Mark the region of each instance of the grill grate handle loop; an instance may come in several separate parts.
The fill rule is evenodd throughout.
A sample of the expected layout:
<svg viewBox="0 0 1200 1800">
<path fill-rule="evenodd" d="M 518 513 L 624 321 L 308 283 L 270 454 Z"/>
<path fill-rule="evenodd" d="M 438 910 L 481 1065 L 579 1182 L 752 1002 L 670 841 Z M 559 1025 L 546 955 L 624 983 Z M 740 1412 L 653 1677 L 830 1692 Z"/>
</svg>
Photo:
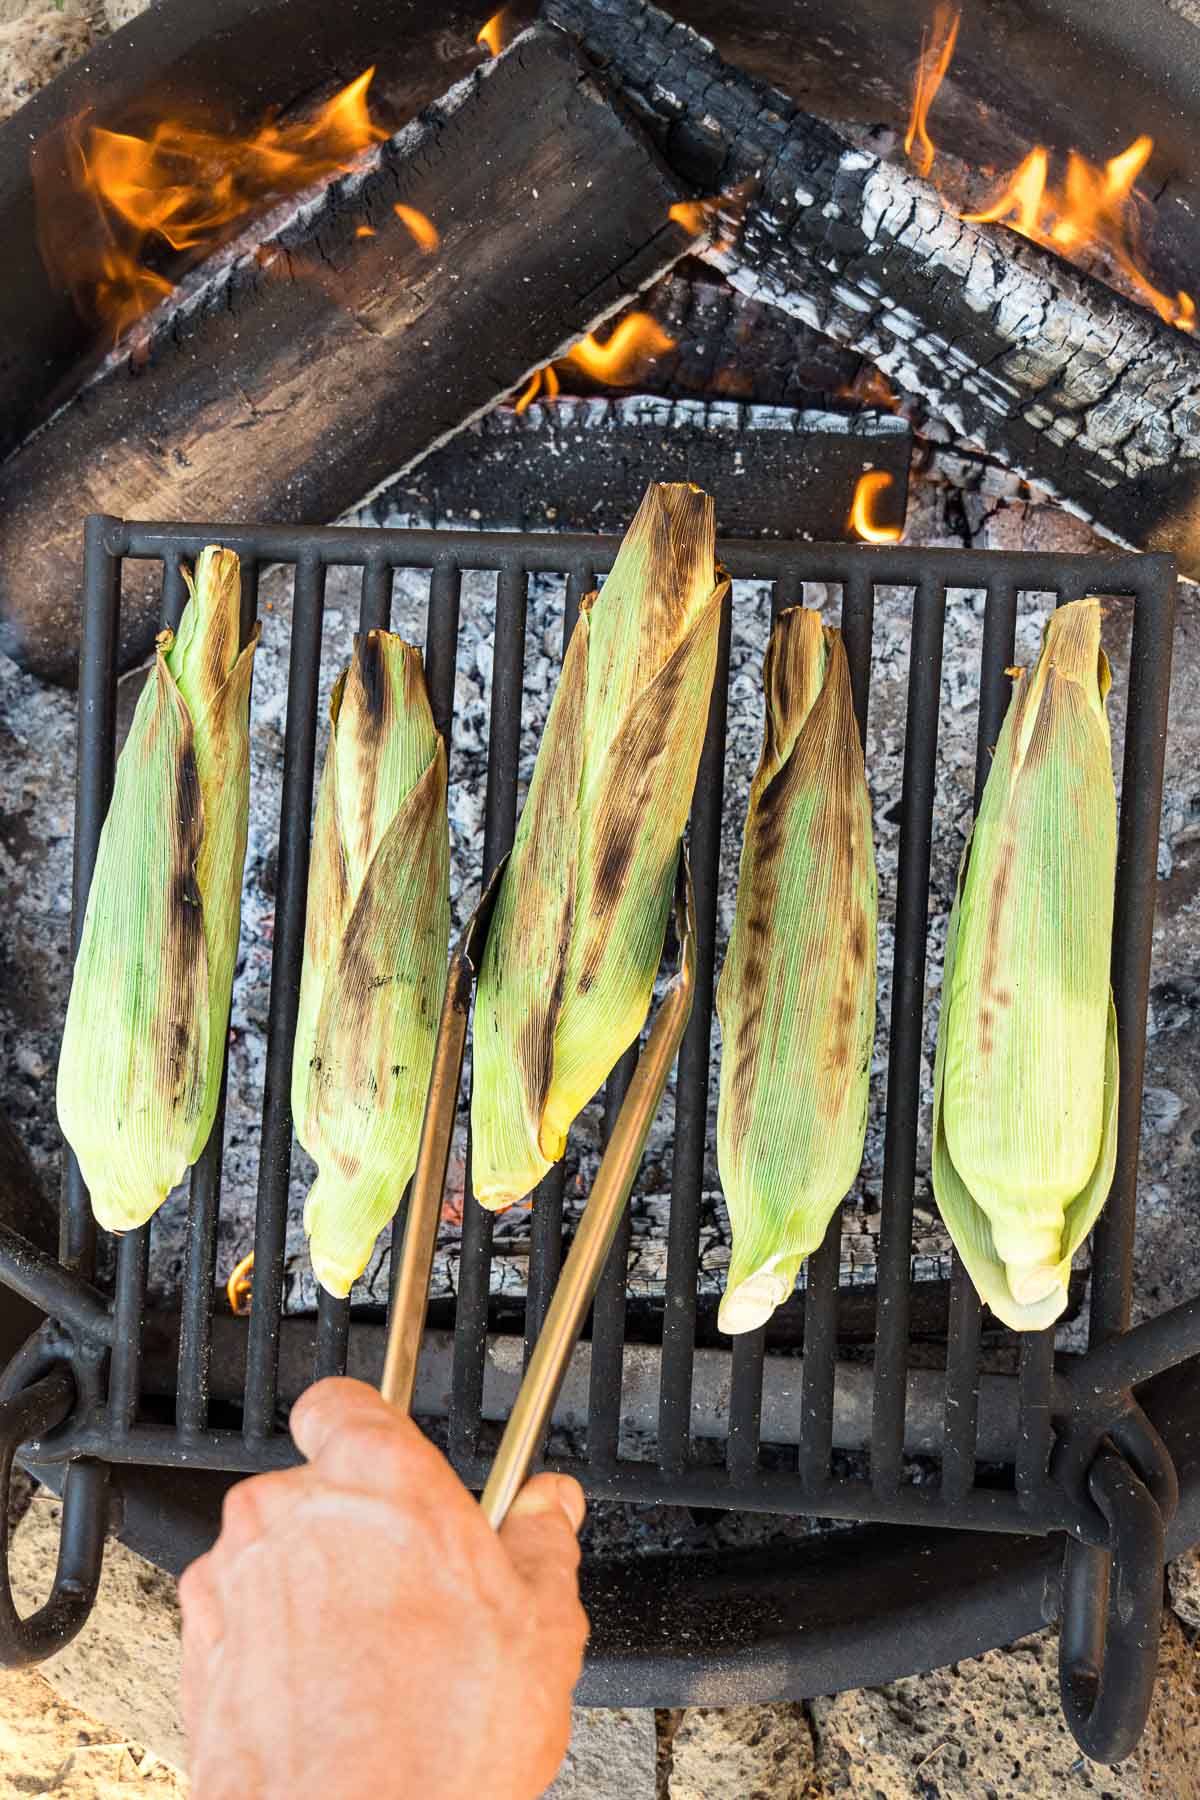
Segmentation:
<svg viewBox="0 0 1200 1800">
<path fill-rule="evenodd" d="M 1165 1538 L 1163 1514 L 1154 1495 L 1122 1455 L 1107 1445 L 1092 1464 L 1088 1480 L 1089 1493 L 1109 1524 L 1108 1550 L 1068 1539 L 1063 1575 L 1063 1612 L 1060 1641 L 1060 1686 L 1064 1713 L 1075 1740 L 1086 1755 L 1103 1764 L 1115 1763 L 1134 1749 L 1146 1725 L 1155 1687 L 1161 1627 Z"/>
<path fill-rule="evenodd" d="M 40 1609 L 24 1619 L 17 1612 L 11 1585 L 6 1532 L 0 1559 L 0 1668 L 17 1669 L 41 1662 L 73 1640 L 88 1619 L 98 1590 L 104 1552 L 109 1472 L 107 1465 L 86 1459 L 72 1463 L 66 1478 L 58 1559 L 51 1593 Z M 69 1369 L 60 1364 L 18 1393 L 0 1401 L 0 1500 L 7 1506 L 14 1456 L 20 1444 L 35 1440 L 63 1423 L 76 1405 L 76 1386 Z"/>
</svg>

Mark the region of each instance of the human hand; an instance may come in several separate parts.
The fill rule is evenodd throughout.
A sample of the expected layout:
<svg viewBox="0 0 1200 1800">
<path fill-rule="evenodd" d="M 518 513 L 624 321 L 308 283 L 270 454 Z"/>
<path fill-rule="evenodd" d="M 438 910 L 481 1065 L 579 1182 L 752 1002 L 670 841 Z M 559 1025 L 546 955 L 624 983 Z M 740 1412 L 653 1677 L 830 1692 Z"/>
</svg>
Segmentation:
<svg viewBox="0 0 1200 1800">
<path fill-rule="evenodd" d="M 577 1534 L 585 1509 L 580 1485 L 567 1476 L 539 1475 L 524 1486 L 499 1533 L 493 1532 L 470 1493 L 420 1430 L 362 1382 L 331 1378 L 309 1388 L 293 1409 L 290 1428 L 307 1464 L 240 1482 L 225 1499 L 221 1536 L 212 1550 L 190 1566 L 179 1583 L 183 1620 L 182 1710 L 192 1749 L 192 1800 L 535 1800 L 552 1781 L 569 1741 L 571 1692 L 579 1674 L 588 1627 L 577 1593 Z"/>
</svg>

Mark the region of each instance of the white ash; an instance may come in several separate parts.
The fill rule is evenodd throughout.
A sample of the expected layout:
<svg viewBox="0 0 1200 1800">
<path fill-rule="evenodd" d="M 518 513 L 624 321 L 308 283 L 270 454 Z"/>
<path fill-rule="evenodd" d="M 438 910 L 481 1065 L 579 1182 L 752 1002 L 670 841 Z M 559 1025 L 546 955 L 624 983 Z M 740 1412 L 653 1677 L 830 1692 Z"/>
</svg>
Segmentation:
<svg viewBox="0 0 1200 1800">
<path fill-rule="evenodd" d="M 0 1095 L 54 1193 L 60 1144 L 53 1111 L 53 1075 L 67 988 L 75 700 L 0 660 L 0 867 L 11 902 L 0 917 Z M 1136 1292 L 1139 1310 L 1151 1312 L 1200 1288 L 1195 1225 L 1200 1203 L 1193 1139 L 1200 1127 L 1200 953 L 1195 926 L 1200 880 L 1200 733 L 1186 704 L 1200 668 L 1200 631 L 1186 587 L 1177 646 L 1160 871 Z M 263 642 L 257 657 L 252 708 L 252 801 L 240 951 L 231 1019 L 230 1077 L 218 1263 L 221 1279 L 252 1243 L 270 970 L 290 618 L 290 577 L 276 570 L 262 582 Z M 846 1204 L 842 1243 L 842 1279 L 865 1284 L 873 1280 L 881 1209 L 883 1115 L 910 608 L 905 590 L 878 591 L 867 758 L 873 795 L 880 882 L 879 1012 L 868 1135 L 861 1174 Z M 914 1273 L 923 1279 L 948 1272 L 948 1245 L 928 1184 L 930 1077 L 948 902 L 971 808 L 982 595 L 952 592 L 947 606 L 927 967 L 921 1127 L 914 1219 Z M 450 789 L 453 917 L 459 930 L 477 896 L 491 674 L 493 577 L 468 573 L 463 585 Z M 761 664 L 770 622 L 767 588 L 739 582 L 735 594 L 717 954 L 721 956 L 732 920 L 741 829 L 762 727 Z M 907 537 L 917 543 L 1082 550 L 1097 544 L 1086 528 L 1056 509 L 956 492 L 919 477 L 912 490 Z M 669 1090 L 650 1140 L 632 1205 L 631 1289 L 643 1295 L 662 1294 L 665 1273 L 674 1090 Z M 562 582 L 541 576 L 530 581 L 521 782 L 528 782 L 561 654 Z M 714 1024 L 709 1145 L 701 1213 L 700 1287 L 718 1292 L 728 1259 L 729 1238 L 712 1143 L 719 1038 Z M 350 654 L 357 616 L 358 572 L 333 568 L 328 581 L 321 698 Z M 287 1308 L 306 1312 L 316 1303 L 300 1218 L 311 1165 L 296 1149 L 287 1244 Z M 153 1297 L 168 1304 L 178 1285 L 186 1217 L 186 1197 L 179 1192 L 161 1209 L 152 1236 Z M 520 1295 L 526 1276 L 530 1215 L 515 1208 L 497 1221 L 493 1289 Z M 577 1218 L 598 1163 L 601 1108 L 592 1105 L 573 1131 L 567 1164 L 567 1218 Z M 1104 628 L 1116 675 L 1112 703 L 1115 761 L 1119 772 L 1128 648 L 1127 618 L 1117 602 Z M 396 577 L 392 627 L 421 642 L 429 578 L 411 573 Z M 457 1281 L 459 1227 L 446 1223 L 437 1259 L 433 1292 L 451 1294 Z M 1046 603 L 1023 598 L 1017 660 L 1035 655 Z M 355 1296 L 380 1304 L 387 1290 L 386 1237 Z M 452 1156 L 448 1213 L 463 1206 L 464 1106 Z M 836 618 L 839 594 L 810 587 L 806 599 Z M 122 683 L 121 716 L 126 722 L 142 678 Z"/>
</svg>

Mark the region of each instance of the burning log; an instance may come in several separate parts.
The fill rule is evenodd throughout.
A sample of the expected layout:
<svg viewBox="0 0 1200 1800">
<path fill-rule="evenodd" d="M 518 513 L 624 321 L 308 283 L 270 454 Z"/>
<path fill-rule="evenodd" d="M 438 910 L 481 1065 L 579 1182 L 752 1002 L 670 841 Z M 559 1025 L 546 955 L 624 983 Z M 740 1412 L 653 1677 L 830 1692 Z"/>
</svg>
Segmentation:
<svg viewBox="0 0 1200 1800">
<path fill-rule="evenodd" d="M 1009 233 L 964 222 L 919 177 L 858 149 L 776 93 L 726 67 L 702 38 L 637 0 L 617 11 L 582 0 L 552 0 L 553 16 L 575 34 L 657 135 L 670 162 L 711 194 L 754 179 L 758 186 L 733 240 L 704 253 L 742 292 L 764 300 L 868 357 L 899 387 L 923 397 L 942 436 L 967 440 L 1036 483 L 1118 543 L 1176 552 L 1185 573 L 1200 574 L 1200 349 L 1192 339 L 1050 252 Z"/>
<path fill-rule="evenodd" d="M 252 130 L 267 114 L 284 128 L 295 112 L 344 84 L 350 72 L 374 63 L 371 112 L 390 134 L 473 70 L 487 52 L 477 41 L 481 9 L 473 0 L 360 0 L 332 7 L 324 0 L 160 0 L 154 8 L 101 42 L 0 125 L 0 242 L 4 247 L 4 278 L 0 285 L 0 453 L 7 453 L 61 401 L 95 342 L 94 321 L 80 313 L 43 262 L 36 190 L 50 185 L 57 200 L 65 180 L 72 122 L 83 120 L 120 134 L 141 130 L 151 111 L 193 121 L 203 116 L 235 134 Z M 507 15 L 518 30 L 535 9 L 531 0 L 517 0 Z"/>
<path fill-rule="evenodd" d="M 0 468 L 0 643 L 39 674 L 69 679 L 77 651 L 77 590 L 81 520 L 90 511 L 163 518 L 265 517 L 285 521 L 333 518 L 509 392 L 678 260 L 688 249 L 689 235 L 667 216 L 681 189 L 644 135 L 585 74 L 565 37 L 542 30 L 529 33 L 462 83 L 428 116 L 378 147 L 357 170 L 288 206 L 198 269 L 110 355 L 94 380 Z M 156 628 L 157 602 L 148 579 L 126 598 L 121 656 L 125 666 L 145 652 Z"/>
<path fill-rule="evenodd" d="M 561 397 L 551 405 L 532 404 L 524 413 L 499 407 L 429 456 L 379 497 L 385 516 L 400 511 L 434 527 L 474 522 L 493 528 L 621 531 L 651 480 L 690 481 L 720 496 L 720 528 L 728 536 L 835 538 L 858 535 L 848 525 L 863 472 L 886 489 L 875 505 L 878 518 L 896 529 L 904 522 L 911 438 L 907 422 L 892 415 L 863 412 L 852 414 L 638 395 L 617 399 Z"/>
</svg>

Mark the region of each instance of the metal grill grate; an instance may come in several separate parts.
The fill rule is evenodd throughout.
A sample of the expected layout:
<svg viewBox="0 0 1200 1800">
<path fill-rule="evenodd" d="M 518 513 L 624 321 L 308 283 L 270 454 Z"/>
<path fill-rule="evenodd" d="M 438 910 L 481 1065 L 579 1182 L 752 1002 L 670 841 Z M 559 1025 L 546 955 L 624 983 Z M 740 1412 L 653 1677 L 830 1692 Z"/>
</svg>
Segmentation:
<svg viewBox="0 0 1200 1800">
<path fill-rule="evenodd" d="M 733 1342 L 726 1467 L 693 1466 L 689 1451 L 701 1192 L 705 1146 L 730 633 L 727 614 L 689 832 L 698 924 L 698 995 L 679 1059 L 656 1464 L 620 1463 L 618 1452 L 628 1221 L 608 1262 L 593 1319 L 586 1460 L 574 1466 L 591 1494 L 888 1519 L 939 1518 L 1001 1530 L 1062 1525 L 1076 1509 L 1047 1484 L 1053 1332 L 1027 1335 L 1021 1346 L 1018 1453 L 1011 1493 L 974 1484 L 980 1306 L 960 1267 L 954 1271 L 943 1482 L 935 1487 L 902 1484 L 912 1230 L 931 840 L 946 588 L 986 588 L 976 795 L 1006 706 L 1019 591 L 1050 591 L 1065 601 L 1094 590 L 1135 600 L 1114 951 L 1123 1089 L 1118 1173 L 1097 1239 L 1092 1329 L 1102 1337 L 1127 1325 L 1139 1104 L 1154 892 L 1142 876 L 1155 865 L 1174 582 L 1170 560 L 723 543 L 719 554 L 732 576 L 771 582 L 774 611 L 801 600 L 804 582 L 838 583 L 857 717 L 866 734 L 875 584 L 911 587 L 913 606 L 899 852 L 869 1480 L 831 1476 L 839 1235 L 835 1221 L 808 1271 L 800 1397 L 800 1444 L 796 1471 L 760 1467 L 759 1416 L 765 1329 Z M 84 1447 L 146 1460 L 176 1460 L 184 1437 L 205 1457 L 239 1470 L 270 1466 L 295 1455 L 277 1424 L 279 1338 L 292 1137 L 290 1074 L 303 940 L 326 571 L 331 564 L 362 564 L 361 630 L 388 625 L 394 569 L 432 571 L 425 650 L 433 715 L 454 756 L 453 703 L 460 585 L 463 569 L 496 570 L 497 589 L 482 879 L 486 880 L 511 846 L 515 829 L 528 576 L 537 569 L 567 576 L 564 640 L 615 546 L 605 540 L 501 534 L 135 526 L 101 520 L 88 532 L 74 927 L 77 940 L 113 771 L 114 650 L 122 557 L 163 559 L 163 624 L 176 626 L 186 597 L 179 565 L 212 540 L 234 547 L 245 563 L 245 629 L 256 615 L 258 570 L 272 562 L 294 562 L 295 582 L 255 1252 L 242 1436 L 208 1431 L 207 1396 L 223 1116 L 194 1174 L 183 1282 L 176 1432 L 137 1425 L 149 1229 L 128 1234 L 119 1244 L 107 1421 Z M 487 1466 L 479 1451 L 494 1215 L 469 1203 L 464 1212 L 450 1411 L 450 1455 L 467 1479 L 480 1482 Z M 563 1165 L 543 1181 L 533 1207 L 524 1349 L 528 1355 L 554 1286 L 563 1230 Z M 345 1371 L 351 1325 L 349 1303 L 321 1293 L 314 1378 Z M 84 1271 L 93 1266 L 95 1231 L 75 1160 L 68 1157 L 64 1259 Z M 631 1054 L 605 1090 L 610 1123 L 632 1071 Z"/>
<path fill-rule="evenodd" d="M 916 1485 L 903 1479 L 912 1292 L 910 1276 L 935 763 L 947 589 L 987 590 L 980 673 L 976 803 L 1005 708 L 1020 593 L 1121 596 L 1133 605 L 1113 961 L 1121 1066 L 1118 1160 L 1113 1190 L 1094 1238 L 1090 1342 L 1099 1347 L 1128 1328 L 1145 1024 L 1175 592 L 1172 559 L 727 542 L 718 551 L 731 576 L 771 584 L 774 610 L 801 600 L 805 582 L 837 584 L 860 732 L 867 730 L 875 586 L 907 587 L 912 597 L 868 1475 L 836 1472 L 832 1451 L 838 1359 L 839 1221 L 808 1264 L 793 1457 L 759 1454 L 766 1331 L 735 1340 L 730 1356 L 725 1460 L 718 1466 L 693 1454 L 691 1423 L 730 640 L 728 612 L 689 832 L 700 952 L 695 1006 L 679 1058 L 655 1460 L 620 1458 L 629 1227 L 625 1221 L 601 1280 L 591 1330 L 585 1456 L 565 1463 L 592 1496 L 1021 1533 L 1069 1529 L 1083 1544 L 1107 1545 L 1110 1531 L 1077 1463 L 1051 1459 L 1053 1420 L 1082 1407 L 1054 1370 L 1052 1331 L 1022 1339 L 1011 1481 L 977 1480 L 980 1356 L 980 1305 L 959 1264 L 952 1274 L 939 1476 Z M 115 666 L 122 560 L 161 559 L 164 623 L 175 625 L 186 597 L 179 564 L 216 540 L 243 558 L 246 631 L 256 613 L 258 573 L 270 563 L 294 564 L 295 580 L 252 1307 L 247 1336 L 241 1431 L 213 1427 L 209 1400 L 224 1099 L 210 1143 L 192 1175 L 172 1426 L 140 1417 L 149 1226 L 121 1239 L 111 1308 L 94 1290 L 96 1234 L 78 1168 L 67 1156 L 60 1261 L 75 1279 L 0 1245 L 0 1278 L 44 1304 L 78 1341 L 108 1347 L 108 1378 L 43 1449 L 64 1460 L 257 1472 L 295 1459 L 279 1413 L 281 1307 L 292 1134 L 288 1092 L 303 939 L 325 578 L 332 564 L 362 567 L 361 628 L 387 626 L 394 570 L 431 571 L 425 657 L 433 713 L 454 760 L 454 678 L 462 571 L 497 572 L 483 870 L 485 880 L 511 846 L 515 828 L 528 577 L 543 570 L 566 576 L 564 644 L 583 596 L 611 562 L 615 539 L 482 533 L 132 524 L 98 516 L 87 523 L 73 930 L 77 942 L 114 768 Z M 468 1481 L 480 1486 L 489 1462 L 481 1434 L 494 1216 L 468 1201 L 464 1214 L 449 1416 L 450 1457 Z M 532 1214 L 524 1348 L 527 1359 L 552 1293 L 562 1246 L 564 1196 L 561 1166 L 541 1183 Z M 312 1376 L 344 1371 L 356 1331 L 347 1303 L 321 1295 Z M 1165 1331 L 1137 1365 L 1140 1379 L 1187 1355 L 1184 1338 Z M 610 1126 L 632 1072 L 630 1052 L 607 1083 L 605 1119 Z M 1108 1388 L 1135 1378 L 1113 1363 Z M 1084 1432 L 1092 1455 L 1104 1428 Z"/>
</svg>

